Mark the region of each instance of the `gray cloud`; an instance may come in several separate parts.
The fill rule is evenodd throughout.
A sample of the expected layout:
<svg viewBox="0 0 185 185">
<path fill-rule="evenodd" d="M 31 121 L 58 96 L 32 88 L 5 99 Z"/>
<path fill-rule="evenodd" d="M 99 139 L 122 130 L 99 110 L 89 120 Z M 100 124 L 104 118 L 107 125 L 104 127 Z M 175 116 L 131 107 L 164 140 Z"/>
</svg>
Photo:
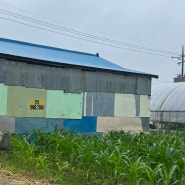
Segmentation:
<svg viewBox="0 0 185 185">
<path fill-rule="evenodd" d="M 142 0 L 138 1 L 134 0 L 118 0 L 114 1 L 110 0 L 80 0 L 76 1 L 68 0 L 55 0 L 51 1 L 47 0 L 13 0 L 0 0 L 0 8 L 15 12 L 31 17 L 39 19 L 55 24 L 87 33 L 96 35 L 132 44 L 141 45 L 162 50 L 177 52 L 180 54 L 181 50 L 181 45 L 185 43 L 184 32 L 185 34 L 184 14 L 185 0 L 180 0 L 176 1 L 170 0 L 146 0 Z M 0 32 L 0 37 L 8 38 L 57 47 L 93 53 L 99 52 L 101 56 L 121 66 L 150 73 L 156 74 L 160 76 L 159 80 L 154 80 L 154 83 L 161 83 L 161 81 L 171 82 L 178 71 L 178 67 L 175 62 L 173 62 L 171 58 L 161 57 L 114 48 L 67 37 L 21 25 L 0 19 L 0 23 L 1 27 Z M 12 8 L 14 6 L 20 9 Z"/>
</svg>

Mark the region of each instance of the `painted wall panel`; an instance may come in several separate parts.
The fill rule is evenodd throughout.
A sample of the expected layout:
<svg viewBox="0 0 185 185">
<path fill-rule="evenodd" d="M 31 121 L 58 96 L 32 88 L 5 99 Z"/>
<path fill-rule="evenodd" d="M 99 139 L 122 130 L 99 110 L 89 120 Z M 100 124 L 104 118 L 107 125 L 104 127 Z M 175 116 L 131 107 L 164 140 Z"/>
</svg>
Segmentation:
<svg viewBox="0 0 185 185">
<path fill-rule="evenodd" d="M 86 113 L 87 109 L 86 106 L 87 96 L 87 92 L 83 92 L 83 96 L 82 107 L 82 115 L 84 116 L 88 115 Z"/>
<path fill-rule="evenodd" d="M 114 116 L 124 116 L 135 117 L 136 115 L 136 109 L 135 96 L 132 94 L 117 94 L 116 92 L 115 97 L 114 114 Z"/>
<path fill-rule="evenodd" d="M 0 116 L 0 131 L 4 133 L 8 133 L 6 132 L 11 133 L 15 133 L 15 118 L 11 117 L 4 116 Z"/>
<path fill-rule="evenodd" d="M 7 110 L 7 114 L 8 116 L 23 117 L 45 117 L 46 111 L 46 105 L 47 95 L 46 90 L 42 89 L 28 88 L 16 86 L 9 86 L 8 89 L 8 93 Z"/>
<path fill-rule="evenodd" d="M 37 131 L 40 130 L 44 132 L 50 132 L 56 130 L 61 130 L 63 127 L 63 123 L 62 119 L 54 119 L 36 118 L 16 118 L 15 121 L 15 133 L 18 134 L 32 133 L 34 129 L 35 130 Z"/>
<path fill-rule="evenodd" d="M 65 130 L 67 130 L 79 132 L 96 132 L 97 120 L 97 118 L 95 117 L 82 117 L 82 119 L 64 119 L 63 124 Z"/>
<path fill-rule="evenodd" d="M 135 95 L 135 99 L 136 109 L 136 117 L 139 117 L 140 115 L 140 95 Z"/>
<path fill-rule="evenodd" d="M 94 104 L 95 94 L 97 93 L 93 92 L 87 92 L 85 93 L 84 106 L 84 110 L 83 115 L 86 116 L 86 115 L 89 116 L 93 116 L 94 114 Z M 85 110 L 86 107 L 86 112 Z"/>
<path fill-rule="evenodd" d="M 143 130 L 142 125 L 142 120 L 140 118 L 122 117 L 98 117 L 97 120 L 97 132 L 107 132 L 113 130 L 120 131 L 118 130 L 130 131 L 139 132 Z"/>
<path fill-rule="evenodd" d="M 77 119 L 81 119 L 82 115 L 82 105 L 83 93 L 78 94 L 72 93 L 65 93 L 62 91 L 52 90 L 48 90 L 47 93 L 47 102 L 46 117 L 49 118 L 66 118 Z"/>
<path fill-rule="evenodd" d="M 114 116 L 114 104 L 115 94 L 113 93 L 107 93 L 87 92 L 87 93 L 83 95 L 87 96 L 84 98 L 84 107 L 83 115 L 92 116 Z"/>
<path fill-rule="evenodd" d="M 141 95 L 140 98 L 140 117 L 150 117 L 150 97 L 147 96 L 149 95 Z"/>
<path fill-rule="evenodd" d="M 6 115 L 7 109 L 7 101 L 8 87 L 1 83 L 0 84 L 0 115 Z"/>
<path fill-rule="evenodd" d="M 101 116 L 103 117 L 108 116 L 106 117 L 110 116 L 114 116 L 114 104 L 115 94 L 113 93 L 96 93 L 96 96 L 94 106 L 94 116 Z"/>
<path fill-rule="evenodd" d="M 7 85 L 12 86 L 25 86 L 26 84 L 26 64 L 25 62 L 11 61 L 7 61 L 6 64 L 5 78 L 5 82 L 3 82 Z"/>
<path fill-rule="evenodd" d="M 64 88 L 64 69 L 62 68 L 52 67 L 46 66 L 46 89 L 53 90 L 63 90 Z"/>
</svg>

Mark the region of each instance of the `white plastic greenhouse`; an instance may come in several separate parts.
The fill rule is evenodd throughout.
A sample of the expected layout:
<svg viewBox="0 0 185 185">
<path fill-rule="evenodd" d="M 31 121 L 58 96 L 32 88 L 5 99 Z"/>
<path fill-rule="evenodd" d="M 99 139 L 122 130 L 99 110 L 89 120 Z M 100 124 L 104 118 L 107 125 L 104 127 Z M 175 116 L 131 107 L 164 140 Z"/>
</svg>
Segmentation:
<svg viewBox="0 0 185 185">
<path fill-rule="evenodd" d="M 151 116 L 150 114 L 151 122 L 152 124 L 159 123 L 163 124 L 167 123 L 171 123 L 180 124 L 185 123 L 185 82 L 180 82 L 182 83 L 171 83 L 167 84 L 157 85 L 152 88 L 151 103 L 150 109 L 151 111 Z"/>
</svg>

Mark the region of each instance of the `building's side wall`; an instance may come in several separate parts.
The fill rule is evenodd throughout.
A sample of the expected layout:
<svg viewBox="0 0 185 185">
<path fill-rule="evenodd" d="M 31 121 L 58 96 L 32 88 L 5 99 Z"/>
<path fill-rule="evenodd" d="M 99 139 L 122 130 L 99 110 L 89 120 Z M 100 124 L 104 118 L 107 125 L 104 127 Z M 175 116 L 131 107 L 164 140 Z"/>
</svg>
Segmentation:
<svg viewBox="0 0 185 185">
<path fill-rule="evenodd" d="M 52 90 L 62 90 L 66 92 L 76 93 L 85 92 L 100 92 L 113 93 L 128 94 L 147 95 L 151 95 L 151 78 L 143 76 L 135 76 L 120 74 L 116 74 L 109 72 L 90 71 L 72 68 L 63 68 L 47 66 L 27 63 L 25 62 L 14 61 L 0 58 L 0 82 L 8 86 L 20 86 L 30 88 L 34 88 Z"/>
<path fill-rule="evenodd" d="M 149 109 L 151 89 L 151 77 L 133 76 L 103 72 L 90 71 L 70 68 L 61 68 L 29 64 L 29 63 L 0 59 L 0 130 L 16 133 L 30 133 L 32 129 L 48 131 L 61 129 L 84 132 L 106 132 L 110 130 L 119 130 L 144 131 L 149 129 Z"/>
</svg>

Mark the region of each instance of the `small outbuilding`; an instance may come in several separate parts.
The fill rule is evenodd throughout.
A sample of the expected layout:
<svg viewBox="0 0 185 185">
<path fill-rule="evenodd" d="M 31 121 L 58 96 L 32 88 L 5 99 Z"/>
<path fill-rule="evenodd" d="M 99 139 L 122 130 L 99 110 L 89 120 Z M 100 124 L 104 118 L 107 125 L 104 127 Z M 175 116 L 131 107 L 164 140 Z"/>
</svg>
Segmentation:
<svg viewBox="0 0 185 185">
<path fill-rule="evenodd" d="M 67 130 L 81 132 L 106 132 L 110 130 L 145 131 L 149 130 L 151 89 L 151 79 L 158 76 L 127 69 L 126 69 L 100 57 L 99 54 L 91 54 L 67 50 L 6 39 L 0 37 L 0 131 L 22 134 L 31 132 L 40 129 L 49 132 L 53 130 Z"/>
</svg>

